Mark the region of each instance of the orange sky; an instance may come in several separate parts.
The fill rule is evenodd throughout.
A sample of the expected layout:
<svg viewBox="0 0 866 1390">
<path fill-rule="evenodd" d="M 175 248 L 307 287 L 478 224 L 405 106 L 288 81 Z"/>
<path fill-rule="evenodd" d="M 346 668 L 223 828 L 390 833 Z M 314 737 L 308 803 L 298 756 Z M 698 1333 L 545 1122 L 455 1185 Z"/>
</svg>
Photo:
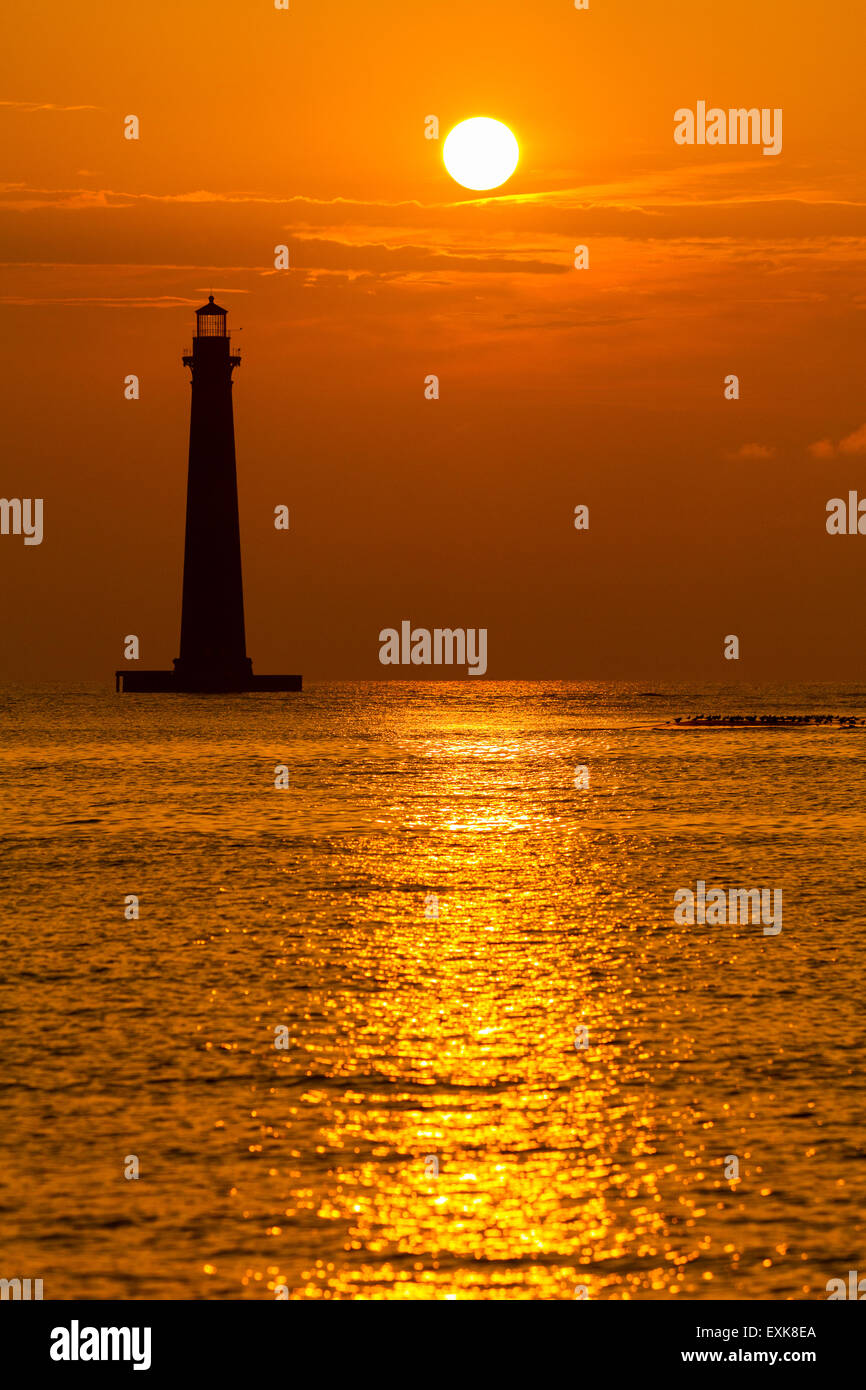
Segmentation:
<svg viewBox="0 0 866 1390">
<path fill-rule="evenodd" d="M 2 251 L 4 434 L 3 496 L 45 498 L 45 541 L 36 548 L 0 535 L 4 615 L 0 679 L 111 680 L 127 632 L 140 635 L 142 666 L 167 668 L 178 651 L 189 388 L 180 357 L 191 337 L 193 310 L 212 290 L 227 309 L 243 359 L 234 387 L 249 648 L 257 671 L 302 671 L 307 678 L 400 675 L 378 664 L 378 631 L 408 618 L 417 626 L 488 627 L 489 677 L 679 677 L 705 680 L 866 679 L 862 591 L 866 538 L 827 536 L 826 500 L 866 486 L 864 357 L 866 116 L 860 96 L 866 16 L 851 0 L 808 1 L 592 0 L 584 13 L 565 0 L 458 0 L 417 7 L 403 1 L 293 0 L 287 14 L 264 0 L 122 4 L 23 8 L 4 20 Z M 521 165 L 505 188 L 474 199 L 450 180 L 423 123 L 435 113 L 443 135 L 460 119 L 486 113 L 508 123 L 521 141 Z M 784 150 L 774 159 L 754 147 L 677 147 L 673 111 L 697 104 L 784 109 Z M 740 663 L 722 660 L 725 634 L 741 636 Z M 293 269 L 274 272 L 273 247 L 288 243 Z M 291 507 L 291 531 L 273 530 L 275 504 Z M 590 270 L 572 269 L 574 244 L 590 246 Z M 574 532 L 573 508 L 590 505 L 590 531 Z M 724 401 L 723 380 L 738 373 L 742 399 Z M 139 402 L 122 398 L 128 372 L 141 378 Z M 140 141 L 122 139 L 128 113 L 141 119 Z M 427 374 L 440 376 L 441 400 L 424 401 Z"/>
</svg>

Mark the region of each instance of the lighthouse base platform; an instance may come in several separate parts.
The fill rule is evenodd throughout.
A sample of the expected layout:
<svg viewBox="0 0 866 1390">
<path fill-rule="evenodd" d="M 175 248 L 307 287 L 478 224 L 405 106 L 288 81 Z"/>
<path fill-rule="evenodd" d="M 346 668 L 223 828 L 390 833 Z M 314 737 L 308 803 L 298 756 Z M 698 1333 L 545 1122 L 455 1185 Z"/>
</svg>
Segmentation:
<svg viewBox="0 0 866 1390">
<path fill-rule="evenodd" d="M 238 679 L 220 679 L 209 676 L 181 675 L 177 671 L 161 670 L 117 670 L 115 674 L 115 690 L 119 693 L 210 693 L 217 694 L 259 692 L 298 692 L 302 690 L 302 678 L 301 674 L 245 675 Z"/>
</svg>

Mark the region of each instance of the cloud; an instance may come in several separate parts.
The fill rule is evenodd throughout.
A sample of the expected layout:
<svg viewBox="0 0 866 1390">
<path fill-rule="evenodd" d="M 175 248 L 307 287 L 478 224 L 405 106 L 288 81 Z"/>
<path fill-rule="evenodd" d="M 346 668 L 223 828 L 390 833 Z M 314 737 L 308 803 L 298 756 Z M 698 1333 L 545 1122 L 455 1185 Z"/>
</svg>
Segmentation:
<svg viewBox="0 0 866 1390">
<path fill-rule="evenodd" d="M 828 439 L 824 439 L 808 445 L 808 452 L 814 457 L 818 459 L 828 459 L 833 457 L 835 453 L 835 449 L 833 443 Z"/>
<path fill-rule="evenodd" d="M 815 459 L 829 459 L 834 457 L 838 454 L 847 455 L 853 455 L 866 454 L 866 423 L 848 435 L 842 438 L 836 446 L 828 437 L 818 441 L 808 446 L 808 451 Z"/>
<path fill-rule="evenodd" d="M 570 266 L 560 262 L 491 254 L 482 251 L 475 255 L 458 254 L 446 249 L 433 249 L 412 244 L 389 245 L 363 242 L 350 244 L 312 237 L 295 237 L 294 242 L 297 249 L 293 257 L 295 268 L 303 269 L 365 271 L 384 275 L 408 274 L 429 270 L 496 273 L 569 274 Z"/>
<path fill-rule="evenodd" d="M 845 454 L 857 454 L 866 453 L 866 423 L 849 435 L 842 439 L 839 445 L 839 452 Z"/>
<path fill-rule="evenodd" d="M 563 237 L 577 242 L 591 235 L 644 240 L 685 240 L 701 244 L 744 238 L 756 243 L 788 244 L 820 238 L 866 239 L 866 203 L 789 195 L 771 198 L 707 199 L 660 197 L 650 188 L 625 195 L 620 188 L 567 188 L 459 201 L 422 203 L 416 200 L 367 202 L 339 197 L 324 199 L 295 194 L 281 196 L 248 190 L 218 191 L 199 189 L 173 193 L 139 193 L 107 188 L 30 188 L 19 185 L 0 185 L 0 203 L 11 211 L 28 212 L 56 210 L 75 211 L 168 208 L 258 205 L 265 215 L 270 208 L 282 207 L 296 230 L 302 227 L 324 232 L 344 229 L 358 235 L 362 229 L 384 226 L 396 229 L 470 233 L 488 238 L 492 234 L 539 234 Z"/>
<path fill-rule="evenodd" d="M 46 111 L 59 112 L 104 110 L 104 108 L 92 105 L 63 105 L 51 103 L 11 100 L 0 100 L 0 107 L 12 108 L 26 112 Z"/>
<path fill-rule="evenodd" d="M 756 443 L 745 443 L 735 450 L 728 452 L 727 457 L 732 459 L 763 460 L 773 457 L 776 451 L 775 447 Z"/>
<path fill-rule="evenodd" d="M 0 303 L 12 306 L 39 307 L 50 305 L 58 305 L 78 307 L 94 306 L 104 308 L 120 308 L 125 309 L 199 307 L 205 291 L 193 296 L 169 295 L 137 296 L 69 296 L 65 297 L 53 296 L 28 297 L 24 296 L 0 296 Z M 246 293 L 249 291 L 232 289 L 232 293 Z"/>
</svg>

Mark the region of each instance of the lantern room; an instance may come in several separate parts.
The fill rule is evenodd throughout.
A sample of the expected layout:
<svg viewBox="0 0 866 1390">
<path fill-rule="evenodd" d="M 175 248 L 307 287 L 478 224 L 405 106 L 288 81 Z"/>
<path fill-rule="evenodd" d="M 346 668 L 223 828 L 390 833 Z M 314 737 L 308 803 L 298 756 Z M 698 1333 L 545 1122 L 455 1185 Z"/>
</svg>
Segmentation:
<svg viewBox="0 0 866 1390">
<path fill-rule="evenodd" d="M 207 304 L 196 310 L 196 317 L 197 321 L 196 334 L 197 338 L 224 338 L 228 337 L 226 325 L 227 310 L 214 303 L 214 298 L 211 294 Z"/>
</svg>

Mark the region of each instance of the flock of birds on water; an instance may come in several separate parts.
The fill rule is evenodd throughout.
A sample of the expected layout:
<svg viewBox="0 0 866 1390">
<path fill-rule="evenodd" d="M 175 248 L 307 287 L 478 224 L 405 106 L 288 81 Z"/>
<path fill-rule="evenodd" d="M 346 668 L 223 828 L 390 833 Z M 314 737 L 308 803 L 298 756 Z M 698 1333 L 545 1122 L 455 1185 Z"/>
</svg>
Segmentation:
<svg viewBox="0 0 866 1390">
<path fill-rule="evenodd" d="M 841 727 L 853 727 L 866 722 L 858 717 L 825 714 L 815 715 L 746 715 L 710 714 L 675 718 L 674 723 L 678 725 L 691 726 L 729 725 L 746 726 L 796 726 L 836 724 Z"/>
</svg>

